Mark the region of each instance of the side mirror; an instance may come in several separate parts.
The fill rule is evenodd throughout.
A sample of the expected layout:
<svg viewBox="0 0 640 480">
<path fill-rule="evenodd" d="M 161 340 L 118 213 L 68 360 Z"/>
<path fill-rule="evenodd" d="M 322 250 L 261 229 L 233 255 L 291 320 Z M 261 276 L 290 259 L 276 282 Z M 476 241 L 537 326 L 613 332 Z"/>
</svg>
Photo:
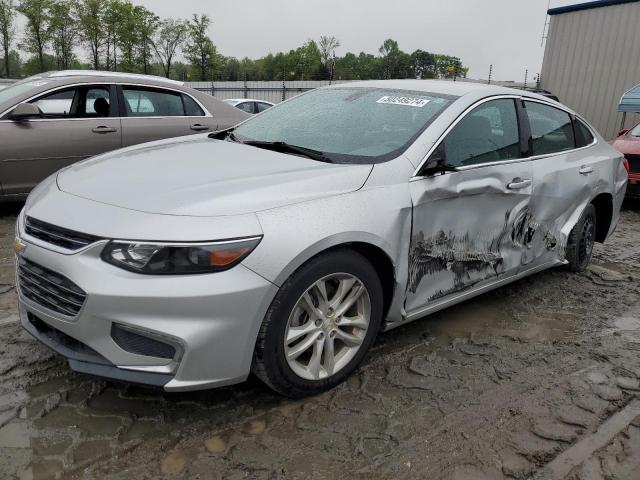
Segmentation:
<svg viewBox="0 0 640 480">
<path fill-rule="evenodd" d="M 42 112 L 39 107 L 33 104 L 27 103 L 18 104 L 10 113 L 8 117 L 12 120 L 19 121 L 23 121 L 27 120 L 31 118 L 42 117 Z"/>
<path fill-rule="evenodd" d="M 623 129 L 618 132 L 618 136 L 622 136 L 626 134 L 631 130 L 627 128 L 625 128 Z"/>
<path fill-rule="evenodd" d="M 425 176 L 429 176 L 450 171 L 457 171 L 458 168 L 447 165 L 447 160 L 445 143 L 441 142 L 431 155 L 422 170 L 421 174 Z"/>
</svg>

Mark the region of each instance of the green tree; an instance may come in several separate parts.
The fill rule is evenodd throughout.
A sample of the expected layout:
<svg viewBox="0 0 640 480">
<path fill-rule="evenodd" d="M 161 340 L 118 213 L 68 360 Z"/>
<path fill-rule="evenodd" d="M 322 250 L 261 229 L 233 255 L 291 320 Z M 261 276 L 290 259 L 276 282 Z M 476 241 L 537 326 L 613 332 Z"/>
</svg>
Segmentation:
<svg viewBox="0 0 640 480">
<path fill-rule="evenodd" d="M 434 55 L 428 52 L 421 50 L 416 50 L 411 55 L 411 60 L 413 71 L 415 78 L 424 79 L 435 78 L 437 77 L 436 68 L 436 64 Z"/>
<path fill-rule="evenodd" d="M 135 22 L 137 26 L 138 37 L 138 41 L 136 49 L 137 62 L 141 63 L 143 73 L 146 74 L 150 73 L 150 67 L 153 56 L 153 38 L 158 28 L 160 22 L 159 17 L 143 6 L 134 6 L 134 12 Z"/>
<path fill-rule="evenodd" d="M 198 15 L 194 14 L 191 21 L 187 23 L 187 41 L 184 47 L 183 52 L 186 58 L 198 72 L 199 80 L 204 81 L 209 79 L 212 68 L 216 61 L 217 51 L 212 41 L 208 35 L 208 31 L 211 24 L 211 19 L 205 14 Z"/>
<path fill-rule="evenodd" d="M 120 43 L 120 35 L 123 30 L 122 26 L 125 22 L 126 14 L 125 9 L 128 4 L 120 0 L 107 0 L 105 4 L 102 17 L 102 23 L 105 35 L 105 59 L 104 63 L 107 70 L 117 70 L 118 66 L 118 55 Z"/>
<path fill-rule="evenodd" d="M 56 59 L 57 68 L 65 70 L 69 69 L 74 59 L 74 49 L 77 40 L 78 32 L 77 16 L 76 16 L 71 3 L 65 0 L 55 0 L 50 7 L 50 14 L 49 33 Z"/>
<path fill-rule="evenodd" d="M 165 77 L 170 78 L 172 64 L 178 50 L 184 42 L 187 30 L 187 26 L 185 22 L 181 20 L 171 19 L 165 19 L 160 24 L 154 36 L 152 44 L 163 70 Z"/>
<path fill-rule="evenodd" d="M 27 23 L 21 47 L 26 51 L 33 54 L 37 57 L 40 72 L 45 71 L 45 49 L 51 38 L 50 19 L 50 9 L 52 5 L 52 0 L 20 0 L 18 4 L 17 11 L 26 17 Z"/>
<path fill-rule="evenodd" d="M 457 57 L 439 54 L 434 55 L 437 74 L 439 78 L 465 77 L 468 69 L 464 67 L 460 59 Z"/>
<path fill-rule="evenodd" d="M 14 49 L 9 51 L 10 78 L 22 78 L 22 60 L 19 53 Z M 0 58 L 0 67 L 5 64 L 5 58 L 3 54 Z"/>
<path fill-rule="evenodd" d="M 301 80 L 317 78 L 322 77 L 323 71 L 321 53 L 317 43 L 313 40 L 310 39 L 301 47 L 290 53 L 290 63 L 295 66 L 295 70 Z"/>
<path fill-rule="evenodd" d="M 56 69 L 56 59 L 54 56 L 44 52 L 42 59 L 37 55 L 33 55 L 26 59 L 22 65 L 21 72 L 23 76 L 31 76 L 40 73 L 44 71 L 50 71 Z"/>
<path fill-rule="evenodd" d="M 11 73 L 11 47 L 14 39 L 15 31 L 14 27 L 15 17 L 15 7 L 14 0 L 0 0 L 0 43 L 4 55 L 3 59 L 5 76 L 10 79 Z"/>
<path fill-rule="evenodd" d="M 114 69 L 129 72 L 136 72 L 140 71 L 137 58 L 137 53 L 140 40 L 140 19 L 136 12 L 135 7 L 129 2 L 118 2 L 116 18 L 119 20 L 114 29 L 115 33 L 114 38 Z M 117 51 L 120 51 L 120 64 L 117 63 Z"/>
<path fill-rule="evenodd" d="M 105 6 L 104 0 L 78 0 L 76 4 L 76 15 L 78 19 L 78 25 L 80 37 L 84 44 L 88 46 L 91 58 L 92 67 L 97 70 L 100 69 L 101 64 L 100 60 L 105 43 L 105 33 L 102 22 Z"/>
<path fill-rule="evenodd" d="M 335 65 L 336 56 L 335 51 L 340 45 L 339 40 L 333 36 L 321 36 L 318 43 L 322 65 L 327 75 L 331 76 Z"/>
<path fill-rule="evenodd" d="M 386 39 L 378 50 L 381 57 L 381 64 L 383 71 L 383 78 L 387 79 L 394 78 L 394 74 L 397 70 L 399 61 L 400 51 L 397 41 L 390 39 Z"/>
</svg>

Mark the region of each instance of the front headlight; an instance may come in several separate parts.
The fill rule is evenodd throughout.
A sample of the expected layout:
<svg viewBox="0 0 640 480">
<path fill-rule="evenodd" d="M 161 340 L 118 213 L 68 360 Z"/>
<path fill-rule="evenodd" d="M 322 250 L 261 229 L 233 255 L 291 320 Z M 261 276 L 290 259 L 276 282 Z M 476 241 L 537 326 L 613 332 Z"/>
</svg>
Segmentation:
<svg viewBox="0 0 640 480">
<path fill-rule="evenodd" d="M 243 260 L 259 243 L 262 237 L 252 237 L 243 239 L 206 243 L 170 243 L 138 242 L 114 240 L 109 242 L 105 247 L 101 256 L 104 261 L 111 264 L 137 273 L 158 275 L 177 274 L 194 274 L 218 272 L 230 269 Z"/>
</svg>

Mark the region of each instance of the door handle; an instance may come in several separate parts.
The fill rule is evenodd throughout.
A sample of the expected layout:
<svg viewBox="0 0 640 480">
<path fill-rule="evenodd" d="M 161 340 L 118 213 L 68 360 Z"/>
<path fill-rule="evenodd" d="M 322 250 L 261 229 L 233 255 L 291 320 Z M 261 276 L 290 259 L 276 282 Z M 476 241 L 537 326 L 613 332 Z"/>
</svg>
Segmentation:
<svg viewBox="0 0 640 480">
<path fill-rule="evenodd" d="M 99 126 L 92 129 L 92 132 L 95 133 L 100 134 L 113 133 L 117 132 L 117 129 L 112 127 L 103 126 Z"/>
<path fill-rule="evenodd" d="M 587 175 L 593 172 L 594 170 L 592 167 L 583 165 L 579 170 L 579 173 L 582 175 Z"/>
<path fill-rule="evenodd" d="M 190 126 L 191 130 L 196 131 L 205 131 L 210 129 L 210 127 L 206 125 L 196 124 Z"/>
<path fill-rule="evenodd" d="M 514 178 L 512 182 L 507 185 L 508 190 L 517 190 L 526 188 L 532 185 L 532 181 L 529 179 Z"/>
</svg>

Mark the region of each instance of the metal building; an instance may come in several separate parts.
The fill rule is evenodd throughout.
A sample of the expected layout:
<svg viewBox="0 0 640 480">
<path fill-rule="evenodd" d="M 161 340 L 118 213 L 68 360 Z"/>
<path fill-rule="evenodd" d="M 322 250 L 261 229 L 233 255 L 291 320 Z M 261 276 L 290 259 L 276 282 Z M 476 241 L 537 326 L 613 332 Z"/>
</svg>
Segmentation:
<svg viewBox="0 0 640 480">
<path fill-rule="evenodd" d="M 640 0 L 599 0 L 549 10 L 550 21 L 540 81 L 541 88 L 551 91 L 559 97 L 560 101 L 581 114 L 596 127 L 606 139 L 613 139 L 622 126 L 622 114 L 618 112 L 618 105 L 622 95 L 640 82 Z M 625 126 L 629 127 L 640 121 L 640 114 L 627 114 Z"/>
</svg>

